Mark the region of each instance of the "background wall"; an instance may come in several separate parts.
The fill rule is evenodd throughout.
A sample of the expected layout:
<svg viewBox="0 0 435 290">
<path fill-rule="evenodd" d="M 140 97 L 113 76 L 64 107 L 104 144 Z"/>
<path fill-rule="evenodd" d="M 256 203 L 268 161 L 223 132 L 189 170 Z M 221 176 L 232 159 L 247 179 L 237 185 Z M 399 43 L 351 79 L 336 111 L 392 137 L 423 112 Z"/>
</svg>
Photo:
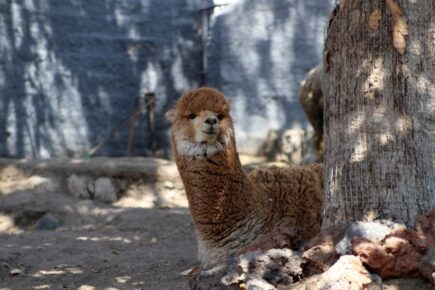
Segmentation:
<svg viewBox="0 0 435 290">
<path fill-rule="evenodd" d="M 296 128 L 307 129 L 309 125 L 298 99 L 299 85 L 309 70 L 321 62 L 325 24 L 333 7 L 332 1 L 309 0 L 278 1 L 258 0 L 254 1 L 244 0 L 236 3 L 227 8 L 219 15 L 215 15 L 210 48 L 210 84 L 219 88 L 226 94 L 233 97 L 233 108 L 236 119 L 236 131 L 240 150 L 251 153 L 257 152 L 267 133 L 271 129 Z"/>
<path fill-rule="evenodd" d="M 157 146 L 161 149 L 168 148 L 167 125 L 163 121 L 163 112 L 185 91 L 199 84 L 201 69 L 201 46 L 199 9 L 212 1 L 190 0 L 65 0 L 61 1 L 37 0 L 10 1 L 0 0 L 0 111 L 0 156 L 20 157 L 82 156 L 105 137 L 114 127 L 131 114 L 136 102 L 144 102 L 144 92 L 155 91 L 157 98 Z M 320 62 L 324 27 L 333 1 L 309 0 L 238 0 L 213 17 L 209 50 L 209 84 L 222 90 L 233 99 L 233 112 L 236 122 L 236 133 L 243 152 L 255 153 L 268 130 L 292 127 L 307 128 L 307 122 L 297 99 L 298 84 L 308 70 Z M 128 139 L 127 126 L 98 151 L 99 155 L 121 156 L 126 154 Z M 150 138 L 144 116 L 140 115 L 133 154 L 144 155 Z"/>
<path fill-rule="evenodd" d="M 68 0 L 57 1 L 41 0 L 2 1 L 0 5 L 0 84 L 0 155 L 44 157 L 59 155 L 80 155 L 99 142 L 120 122 L 131 114 L 137 97 L 148 91 L 155 91 L 158 97 L 157 111 L 161 111 L 184 91 L 197 85 L 201 51 L 198 38 L 196 13 L 200 0 L 94 0 L 90 1 Z M 124 155 L 127 149 L 128 133 L 127 127 L 97 153 L 107 155 Z M 148 139 L 146 125 L 143 121 L 138 130 L 136 153 L 143 154 Z M 165 136 L 159 136 L 163 146 L 167 143 Z M 165 127 L 159 118 L 160 127 Z"/>
</svg>

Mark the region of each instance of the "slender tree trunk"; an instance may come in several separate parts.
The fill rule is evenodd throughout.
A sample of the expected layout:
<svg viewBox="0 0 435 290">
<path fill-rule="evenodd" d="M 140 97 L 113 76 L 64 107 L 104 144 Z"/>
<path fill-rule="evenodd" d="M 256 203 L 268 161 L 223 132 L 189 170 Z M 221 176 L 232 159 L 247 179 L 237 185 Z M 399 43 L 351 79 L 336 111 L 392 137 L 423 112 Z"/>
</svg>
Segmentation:
<svg viewBox="0 0 435 290">
<path fill-rule="evenodd" d="M 325 103 L 326 186 L 323 227 L 359 220 L 387 219 L 403 222 L 413 228 L 415 216 L 435 207 L 435 0 L 429 0 L 342 0 L 331 16 L 326 39 L 324 60 L 326 92 Z"/>
</svg>

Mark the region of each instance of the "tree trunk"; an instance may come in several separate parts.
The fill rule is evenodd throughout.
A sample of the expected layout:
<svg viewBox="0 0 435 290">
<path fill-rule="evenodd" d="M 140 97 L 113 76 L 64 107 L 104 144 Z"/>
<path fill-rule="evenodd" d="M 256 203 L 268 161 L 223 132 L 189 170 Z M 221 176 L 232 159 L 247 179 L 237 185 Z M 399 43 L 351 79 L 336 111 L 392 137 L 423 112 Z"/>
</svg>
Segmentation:
<svg viewBox="0 0 435 290">
<path fill-rule="evenodd" d="M 413 228 L 415 216 L 428 211 L 435 206 L 435 0 L 405 0 L 342 0 L 331 16 L 326 39 L 324 60 L 326 92 L 325 103 L 326 186 L 323 227 L 360 220 L 387 219 L 404 223 Z"/>
</svg>

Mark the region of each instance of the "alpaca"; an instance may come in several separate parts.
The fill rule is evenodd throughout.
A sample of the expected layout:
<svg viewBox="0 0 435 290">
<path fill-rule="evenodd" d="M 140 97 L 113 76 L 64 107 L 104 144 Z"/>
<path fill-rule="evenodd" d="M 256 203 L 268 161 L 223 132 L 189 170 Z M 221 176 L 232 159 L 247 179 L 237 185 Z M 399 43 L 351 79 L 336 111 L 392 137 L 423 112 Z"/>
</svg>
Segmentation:
<svg viewBox="0 0 435 290">
<path fill-rule="evenodd" d="M 230 255 L 247 246 L 260 237 L 280 227 L 292 227 L 301 239 L 307 239 L 320 232 L 323 191 L 323 167 L 319 164 L 301 167 L 291 166 L 284 168 L 273 167 L 265 169 L 255 170 L 248 175 L 244 172 L 237 153 L 233 127 L 233 121 L 230 115 L 230 104 L 220 92 L 211 88 L 200 88 L 189 91 L 178 100 L 175 107 L 166 113 L 167 119 L 172 122 L 171 141 L 176 163 L 185 188 L 192 217 L 198 238 L 199 258 L 204 269 L 221 262 Z"/>
</svg>

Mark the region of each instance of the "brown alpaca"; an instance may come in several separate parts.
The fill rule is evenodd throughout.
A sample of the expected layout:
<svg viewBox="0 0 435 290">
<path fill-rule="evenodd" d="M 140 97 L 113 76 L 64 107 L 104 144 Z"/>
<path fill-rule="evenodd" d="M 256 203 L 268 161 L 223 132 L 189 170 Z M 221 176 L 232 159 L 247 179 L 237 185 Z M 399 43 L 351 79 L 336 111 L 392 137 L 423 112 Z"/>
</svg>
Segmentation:
<svg viewBox="0 0 435 290">
<path fill-rule="evenodd" d="M 208 267 L 224 260 L 227 256 L 248 245 L 253 241 L 279 227 L 291 226 L 301 238 L 306 239 L 315 235 L 320 229 L 323 192 L 323 165 L 314 165 L 302 167 L 291 166 L 286 168 L 275 167 L 254 171 L 248 176 L 242 168 L 236 148 L 232 119 L 229 114 L 230 104 L 219 91 L 209 88 L 200 88 L 188 92 L 178 100 L 175 108 L 166 113 L 167 118 L 172 121 L 171 140 L 176 163 L 185 187 L 194 224 L 197 232 L 199 247 L 199 256 L 203 267 Z"/>
</svg>

